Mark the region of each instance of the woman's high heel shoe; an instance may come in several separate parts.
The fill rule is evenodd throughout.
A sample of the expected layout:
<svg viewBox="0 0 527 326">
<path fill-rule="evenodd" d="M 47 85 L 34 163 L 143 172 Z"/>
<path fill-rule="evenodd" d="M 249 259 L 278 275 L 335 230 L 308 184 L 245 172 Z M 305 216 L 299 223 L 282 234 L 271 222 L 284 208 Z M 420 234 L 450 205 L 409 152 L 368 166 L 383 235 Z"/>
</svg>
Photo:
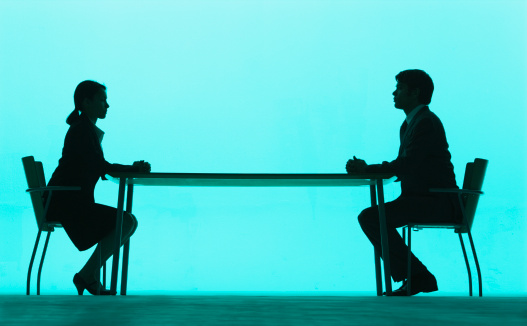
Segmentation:
<svg viewBox="0 0 527 326">
<path fill-rule="evenodd" d="M 89 284 L 77 273 L 73 278 L 73 282 L 78 292 L 78 295 L 83 295 L 84 290 L 86 289 L 89 293 L 93 295 L 97 295 L 97 287 L 101 288 L 99 295 L 114 295 L 117 293 L 114 291 L 103 289 L 102 290 L 102 285 L 98 282 L 96 281 Z"/>
</svg>

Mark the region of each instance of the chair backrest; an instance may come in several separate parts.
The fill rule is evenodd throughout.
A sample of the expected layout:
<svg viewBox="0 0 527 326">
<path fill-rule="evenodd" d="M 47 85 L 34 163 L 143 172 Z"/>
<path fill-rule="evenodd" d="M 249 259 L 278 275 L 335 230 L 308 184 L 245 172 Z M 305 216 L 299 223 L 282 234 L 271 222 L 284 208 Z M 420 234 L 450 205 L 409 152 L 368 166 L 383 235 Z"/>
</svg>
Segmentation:
<svg viewBox="0 0 527 326">
<path fill-rule="evenodd" d="M 476 190 L 481 191 L 487 167 L 488 163 L 488 160 L 477 158 L 472 162 L 467 163 L 465 174 L 464 178 L 463 189 L 472 190 Z M 469 230 L 471 229 L 475 216 L 475 214 L 480 195 L 465 195 L 463 198 L 463 202 L 465 209 L 465 217 L 467 221 Z M 462 233 L 468 232 L 468 230 L 463 230 Z"/>
<path fill-rule="evenodd" d="M 34 156 L 22 157 L 23 165 L 28 185 L 28 188 L 46 187 L 44 172 L 42 163 L 34 160 Z M 30 195 L 36 219 L 37 225 L 40 228 L 44 231 L 53 231 L 53 227 L 47 225 L 45 217 L 45 209 L 43 199 L 43 192 L 31 192 Z"/>
</svg>

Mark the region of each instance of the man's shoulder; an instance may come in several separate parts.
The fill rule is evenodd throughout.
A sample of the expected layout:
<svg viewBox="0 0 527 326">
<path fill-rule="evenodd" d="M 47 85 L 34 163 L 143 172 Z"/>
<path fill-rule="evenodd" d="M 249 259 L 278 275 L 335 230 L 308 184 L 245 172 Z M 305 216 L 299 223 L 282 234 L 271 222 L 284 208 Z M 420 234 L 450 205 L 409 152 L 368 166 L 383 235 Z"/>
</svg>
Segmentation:
<svg viewBox="0 0 527 326">
<path fill-rule="evenodd" d="M 433 123 L 441 123 L 441 121 L 437 115 L 433 112 L 430 110 L 428 106 L 425 106 L 424 108 L 419 111 L 415 118 L 417 123 L 421 121 L 429 120 Z"/>
<path fill-rule="evenodd" d="M 444 128 L 442 123 L 438 116 L 431 111 L 430 111 L 428 107 L 424 107 L 413 119 L 409 129 L 409 133 L 412 134 L 419 133 L 423 131 L 427 133 L 444 133 Z"/>
</svg>

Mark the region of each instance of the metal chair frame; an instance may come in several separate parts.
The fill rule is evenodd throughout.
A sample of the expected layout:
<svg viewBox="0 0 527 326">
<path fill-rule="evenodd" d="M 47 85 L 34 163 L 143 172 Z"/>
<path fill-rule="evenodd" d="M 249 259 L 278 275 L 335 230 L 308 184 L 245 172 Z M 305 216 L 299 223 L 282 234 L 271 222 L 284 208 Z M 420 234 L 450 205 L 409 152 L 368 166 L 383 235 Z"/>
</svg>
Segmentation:
<svg viewBox="0 0 527 326">
<path fill-rule="evenodd" d="M 458 234 L 463 254 L 467 269 L 469 282 L 469 296 L 473 296 L 472 283 L 472 276 L 469 262 L 462 235 L 462 233 L 467 233 L 469 240 L 477 272 L 478 276 L 479 296 L 482 297 L 482 279 L 480 267 L 476 252 L 474 243 L 471 232 L 472 222 L 473 222 L 478 201 L 480 196 L 484 194 L 481 189 L 488 161 L 481 159 L 475 159 L 475 161 L 467 164 L 463 189 L 430 189 L 430 192 L 441 193 L 446 193 L 457 194 L 462 214 L 462 223 L 408 223 L 402 230 L 403 241 L 405 241 L 406 229 L 408 230 L 408 239 L 407 243 L 408 249 L 407 293 L 409 296 L 411 293 L 411 230 L 415 230 L 439 228 L 446 229 L 453 229 Z M 474 164 L 478 164 L 480 176 L 481 178 L 475 186 L 472 183 L 472 177 Z M 471 211 L 469 214 L 473 216 L 467 216 L 467 209 L 469 200 L 472 200 Z M 478 189 L 465 189 L 467 188 L 480 188 Z"/>
<path fill-rule="evenodd" d="M 26 295 L 30 295 L 30 284 L 33 265 L 38 247 L 40 242 L 40 238 L 43 232 L 47 232 L 46 238 L 39 265 L 37 277 L 37 295 L 40 295 L 41 274 L 51 234 L 57 228 L 63 228 L 59 221 L 47 221 L 47 214 L 52 195 L 54 191 L 78 191 L 82 188 L 75 186 L 46 186 L 42 163 L 34 160 L 34 156 L 29 156 L 22 158 L 28 186 L 26 192 L 30 194 L 37 223 L 38 231 L 30 262 L 28 270 L 26 290 Z M 103 286 L 106 287 L 106 263 L 102 264 L 103 270 Z M 99 266 L 101 266 L 101 252 L 99 246 L 97 252 L 99 259 Z M 46 202 L 44 203 L 44 193 L 49 193 Z M 34 186 L 38 184 L 38 188 Z"/>
</svg>

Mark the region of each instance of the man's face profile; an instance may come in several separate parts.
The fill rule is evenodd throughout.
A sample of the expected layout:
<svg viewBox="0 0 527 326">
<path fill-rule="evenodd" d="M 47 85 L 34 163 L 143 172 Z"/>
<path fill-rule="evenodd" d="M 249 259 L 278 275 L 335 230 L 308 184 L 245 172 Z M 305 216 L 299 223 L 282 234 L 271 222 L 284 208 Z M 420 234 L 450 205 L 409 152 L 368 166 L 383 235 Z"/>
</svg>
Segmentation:
<svg viewBox="0 0 527 326">
<path fill-rule="evenodd" d="M 416 102 L 417 98 L 418 90 L 416 90 L 410 93 L 408 90 L 408 86 L 404 83 L 398 82 L 396 86 L 396 90 L 393 92 L 394 98 L 394 104 L 395 108 L 400 109 L 411 109 L 416 106 Z"/>
</svg>

